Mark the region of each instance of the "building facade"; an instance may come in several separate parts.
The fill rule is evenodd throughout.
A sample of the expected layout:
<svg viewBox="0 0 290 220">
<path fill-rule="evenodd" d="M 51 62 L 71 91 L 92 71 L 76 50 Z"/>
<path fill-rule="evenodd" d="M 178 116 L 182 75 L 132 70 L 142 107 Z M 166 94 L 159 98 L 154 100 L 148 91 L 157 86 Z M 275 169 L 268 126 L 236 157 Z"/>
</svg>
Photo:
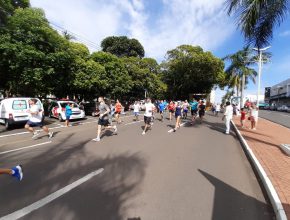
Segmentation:
<svg viewBox="0 0 290 220">
<path fill-rule="evenodd" d="M 290 78 L 286 80 L 271 87 L 270 91 L 270 95 L 269 102 L 271 105 L 275 105 L 278 107 L 284 105 L 290 106 Z"/>
</svg>

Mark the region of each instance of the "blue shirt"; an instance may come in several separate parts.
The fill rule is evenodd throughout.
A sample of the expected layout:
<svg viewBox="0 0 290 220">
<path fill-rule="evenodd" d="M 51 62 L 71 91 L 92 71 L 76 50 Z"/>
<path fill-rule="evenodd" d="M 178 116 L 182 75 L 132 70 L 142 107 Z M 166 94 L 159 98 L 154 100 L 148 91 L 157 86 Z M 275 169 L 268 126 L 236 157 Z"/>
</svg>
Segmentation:
<svg viewBox="0 0 290 220">
<path fill-rule="evenodd" d="M 177 106 L 175 110 L 175 115 L 177 116 L 181 116 L 181 112 L 182 108 L 181 106 Z"/>
<path fill-rule="evenodd" d="M 159 105 L 159 109 L 160 111 L 164 111 L 165 107 L 166 107 L 165 103 L 160 103 Z"/>
<path fill-rule="evenodd" d="M 191 109 L 192 110 L 197 110 L 198 103 L 199 102 L 195 101 L 190 103 Z"/>
<path fill-rule="evenodd" d="M 65 112 L 66 116 L 68 116 L 72 115 L 72 110 L 70 106 L 68 104 L 65 108 Z"/>
</svg>

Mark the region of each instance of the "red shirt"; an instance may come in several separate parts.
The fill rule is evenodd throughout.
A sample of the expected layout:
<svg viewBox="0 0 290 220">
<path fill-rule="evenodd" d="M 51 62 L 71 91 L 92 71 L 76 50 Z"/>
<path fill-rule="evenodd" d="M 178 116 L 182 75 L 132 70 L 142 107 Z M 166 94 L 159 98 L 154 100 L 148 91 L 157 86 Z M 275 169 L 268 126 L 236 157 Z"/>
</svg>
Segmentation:
<svg viewBox="0 0 290 220">
<path fill-rule="evenodd" d="M 245 111 L 241 111 L 241 120 L 245 120 L 246 118 L 246 112 Z"/>
</svg>

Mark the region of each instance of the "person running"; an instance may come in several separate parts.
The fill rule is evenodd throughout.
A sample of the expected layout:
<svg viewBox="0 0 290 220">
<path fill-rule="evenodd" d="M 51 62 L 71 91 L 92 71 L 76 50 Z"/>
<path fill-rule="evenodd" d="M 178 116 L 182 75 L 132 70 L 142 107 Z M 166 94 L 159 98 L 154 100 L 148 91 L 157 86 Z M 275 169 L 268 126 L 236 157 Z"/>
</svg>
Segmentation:
<svg viewBox="0 0 290 220">
<path fill-rule="evenodd" d="M 20 182 L 23 178 L 23 170 L 22 165 L 18 165 L 14 167 L 10 169 L 11 168 L 0 168 L 0 175 L 5 174 L 10 175 L 17 178 Z"/>
<path fill-rule="evenodd" d="M 174 112 L 175 106 L 175 105 L 171 100 L 168 106 L 169 114 L 169 120 L 171 121 L 172 120 L 172 116 Z"/>
<path fill-rule="evenodd" d="M 105 127 L 105 131 L 107 129 L 112 129 L 116 135 L 117 133 L 117 128 L 116 124 L 115 126 L 108 125 L 110 124 L 109 119 L 110 108 L 109 108 L 107 104 L 105 104 L 103 97 L 99 97 L 98 100 L 100 104 L 99 105 L 99 117 L 97 131 L 97 138 L 93 139 L 93 141 L 100 141 L 100 136 L 102 128 L 103 125 Z"/>
<path fill-rule="evenodd" d="M 121 104 L 117 98 L 117 100 L 115 106 L 115 114 L 116 120 L 118 125 L 119 124 L 121 123 L 120 116 L 122 109 L 123 106 Z"/>
<path fill-rule="evenodd" d="M 258 119 L 258 109 L 256 105 L 254 104 L 252 104 L 250 108 L 250 117 L 251 125 L 251 129 L 256 130 L 256 126 Z"/>
<path fill-rule="evenodd" d="M 155 108 L 154 103 L 153 105 L 150 98 L 147 98 L 145 105 L 145 109 L 144 118 L 145 125 L 144 129 L 142 133 L 142 135 L 145 135 L 147 130 L 147 128 L 151 128 L 151 122 L 154 110 L 155 110 Z"/>
<path fill-rule="evenodd" d="M 246 117 L 246 113 L 247 113 L 244 108 L 241 108 L 241 116 L 240 120 L 242 128 L 244 128 Z"/>
<path fill-rule="evenodd" d="M 175 109 L 175 114 L 176 122 L 175 127 L 173 131 L 176 132 L 177 129 L 180 128 L 181 118 L 183 109 L 181 103 L 179 102 L 178 101 Z"/>
<path fill-rule="evenodd" d="M 233 114 L 233 107 L 230 103 L 229 100 L 227 103 L 226 101 L 226 106 L 223 118 L 222 117 L 223 122 L 225 118 L 226 119 L 225 121 L 226 129 L 225 134 L 229 134 L 230 130 L 230 121 L 232 120 Z"/>
<path fill-rule="evenodd" d="M 135 101 L 134 105 L 133 106 L 134 113 L 135 119 L 135 121 L 139 121 L 139 116 L 140 106 L 139 102 Z"/>
<path fill-rule="evenodd" d="M 166 106 L 164 102 L 163 101 L 162 99 L 161 102 L 159 104 L 158 109 L 159 107 L 159 111 L 161 118 L 161 120 L 163 123 L 164 113 Z"/>
<path fill-rule="evenodd" d="M 35 103 L 37 103 L 37 99 L 30 99 L 29 102 L 30 108 L 28 111 L 28 113 L 30 113 L 29 119 L 25 125 L 25 129 L 26 129 L 33 134 L 32 138 L 34 138 L 40 134 L 40 132 L 39 131 L 35 131 L 34 127 L 39 127 L 43 129 L 48 135 L 49 139 L 52 138 L 53 134 L 53 131 L 49 132 L 49 129 L 45 126 L 43 124 L 43 110 L 39 108 L 39 106 Z"/>
<path fill-rule="evenodd" d="M 65 125 L 67 128 L 69 126 L 69 122 L 71 121 L 69 121 L 72 114 L 73 103 L 67 103 L 66 107 L 65 108 L 65 114 L 66 118 Z"/>
<path fill-rule="evenodd" d="M 184 102 L 182 107 L 183 109 L 183 119 L 186 119 L 187 117 L 189 106 L 189 104 L 187 100 L 184 101 L 186 102 Z"/>
<path fill-rule="evenodd" d="M 221 109 L 221 106 L 218 102 L 215 107 L 215 116 L 219 117 L 218 116 Z"/>
<path fill-rule="evenodd" d="M 198 110 L 200 119 L 200 123 L 204 122 L 203 121 L 204 115 L 205 115 L 205 111 L 206 105 L 205 107 L 204 101 L 200 101 L 202 102 L 199 104 Z"/>
<path fill-rule="evenodd" d="M 192 121 L 191 123 L 192 125 L 197 115 L 198 107 L 199 103 L 194 99 L 193 100 L 190 104 L 191 109 Z"/>
</svg>

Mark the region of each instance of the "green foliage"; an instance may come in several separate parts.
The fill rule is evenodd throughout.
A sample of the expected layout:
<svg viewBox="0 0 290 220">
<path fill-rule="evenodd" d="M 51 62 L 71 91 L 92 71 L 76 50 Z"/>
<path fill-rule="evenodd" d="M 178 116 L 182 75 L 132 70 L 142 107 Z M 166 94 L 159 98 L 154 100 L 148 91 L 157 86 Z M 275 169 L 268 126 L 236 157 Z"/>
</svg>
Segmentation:
<svg viewBox="0 0 290 220">
<path fill-rule="evenodd" d="M 139 41 L 135 39 L 129 39 L 125 36 L 121 36 L 119 37 L 115 36 L 112 36 L 105 38 L 101 43 L 102 50 L 105 52 L 108 52 L 115 55 L 119 57 L 140 57 L 140 58 L 144 57 L 145 52 L 143 47 Z"/>
<path fill-rule="evenodd" d="M 209 93 L 213 87 L 215 85 L 223 83 L 224 77 L 224 64 L 222 60 L 214 56 L 209 52 L 204 52 L 202 48 L 198 46 L 194 47 L 190 45 L 182 45 L 174 49 L 167 52 L 167 60 L 163 62 L 162 66 L 164 70 L 163 74 L 163 78 L 165 82 L 168 86 L 168 95 L 174 99 L 179 98 L 187 99 L 190 93 Z"/>
</svg>

